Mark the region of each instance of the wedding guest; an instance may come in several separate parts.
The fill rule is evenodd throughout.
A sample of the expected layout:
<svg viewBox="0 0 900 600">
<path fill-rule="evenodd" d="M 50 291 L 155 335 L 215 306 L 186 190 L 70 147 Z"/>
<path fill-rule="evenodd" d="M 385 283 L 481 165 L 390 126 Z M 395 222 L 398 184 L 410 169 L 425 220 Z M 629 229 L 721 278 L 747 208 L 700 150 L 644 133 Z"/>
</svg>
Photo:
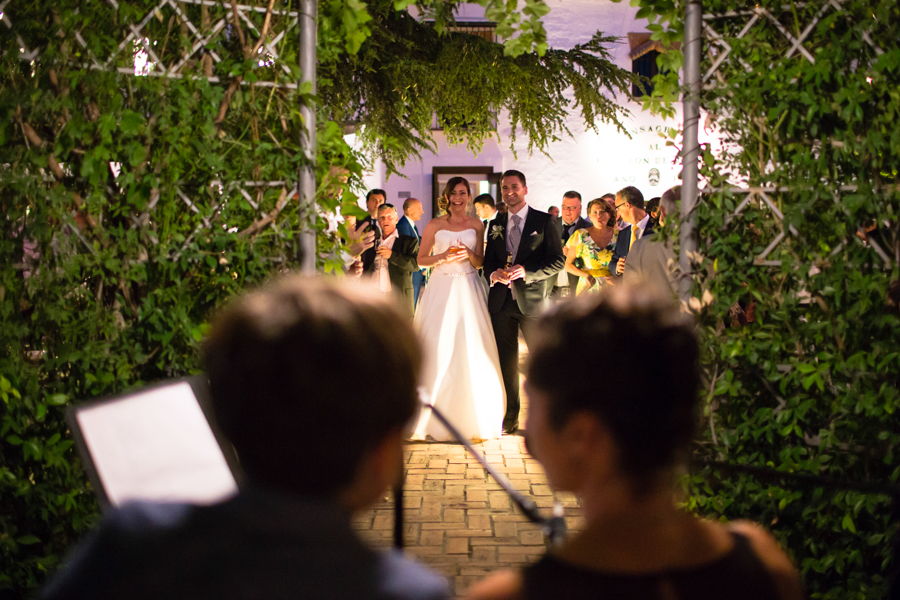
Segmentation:
<svg viewBox="0 0 900 600">
<path fill-rule="evenodd" d="M 615 226 L 615 214 L 603 199 L 597 198 L 588 203 L 588 213 L 591 223 L 590 227 L 577 230 L 569 238 L 565 248 L 566 254 L 565 270 L 572 276 L 577 278 L 574 295 L 579 295 L 588 291 L 597 292 L 610 274 L 610 263 L 617 240 L 618 232 Z M 578 260 L 581 266 L 575 266 Z"/>
<path fill-rule="evenodd" d="M 637 240 L 630 250 L 625 265 L 623 277 L 624 284 L 631 285 L 642 282 L 653 288 L 656 293 L 674 298 L 678 292 L 678 283 L 676 275 L 677 261 L 671 238 L 665 241 L 661 240 L 661 231 L 672 219 L 677 218 L 680 199 L 680 185 L 665 191 L 660 199 L 657 228 L 654 232 Z"/>
<path fill-rule="evenodd" d="M 416 224 L 422 217 L 424 213 L 421 201 L 415 198 L 408 198 L 404 201 L 403 208 L 403 216 L 399 221 L 397 227 L 399 234 L 405 236 L 416 237 L 421 244 L 422 237 Z M 419 269 L 413 273 L 412 278 L 414 293 L 414 304 L 417 306 L 421 288 L 425 285 L 425 277 L 422 269 Z"/>
<path fill-rule="evenodd" d="M 382 293 L 397 295 L 411 318 L 414 314 L 415 308 L 412 274 L 419 269 L 417 262 L 419 243 L 417 237 L 400 235 L 397 229 L 399 218 L 395 207 L 390 204 L 383 204 L 377 208 L 378 220 L 382 235 L 375 248 L 376 257 L 369 267 L 364 266 L 364 273 L 370 275 Z"/>
<path fill-rule="evenodd" d="M 586 518 L 582 531 L 521 572 L 501 572 L 471 588 L 470 599 L 575 599 L 600 598 L 738 600 L 797 600 L 804 597 L 798 572 L 771 535 L 758 526 L 747 522 L 727 524 L 699 518 L 677 506 L 676 486 L 698 422 L 699 349 L 690 324 L 684 322 L 669 299 L 657 299 L 650 290 L 618 286 L 603 294 L 591 295 L 563 304 L 540 320 L 530 349 L 525 386 L 530 404 L 527 438 L 529 450 L 542 465 L 553 489 L 575 493 Z M 559 377 L 562 372 L 589 372 L 596 368 L 597 356 L 585 349 L 615 349 L 618 368 L 605 374 L 601 391 L 590 377 Z"/>
<path fill-rule="evenodd" d="M 582 195 L 578 192 L 573 190 L 565 193 L 562 200 L 562 216 L 560 220 L 561 232 L 561 238 L 564 256 L 567 256 L 568 249 L 566 245 L 571 235 L 577 230 L 591 227 L 591 222 L 581 217 L 582 205 Z M 557 277 L 551 297 L 558 298 L 565 293 L 574 297 L 578 283 L 578 276 L 563 269 Z M 576 259 L 575 266 L 582 267 L 583 265 L 580 259 Z"/>
<path fill-rule="evenodd" d="M 494 198 L 489 194 L 481 194 L 474 199 L 473 203 L 475 212 L 482 221 L 484 228 L 485 238 L 485 243 L 490 230 L 490 225 L 499 213 L 496 208 Z"/>
<path fill-rule="evenodd" d="M 404 427 L 416 411 L 420 350 L 408 318 L 374 289 L 332 279 L 292 276 L 236 300 L 215 319 L 204 352 L 214 418 L 236 450 L 248 481 L 235 497 L 210 506 L 148 502 L 131 503 L 106 513 L 97 529 L 80 545 L 42 595 L 45 600 L 81 599 L 140 600 L 218 598 L 229 600 L 318 598 L 435 599 L 448 598 L 446 580 L 398 554 L 376 552 L 360 540 L 351 526 L 352 517 L 379 499 L 401 474 Z M 365 382 L 365 393 L 360 393 L 359 381 Z"/>
<path fill-rule="evenodd" d="M 608 203 L 613 210 L 615 215 L 616 203 L 616 195 L 612 193 L 607 193 L 599 197 Z M 617 216 L 616 226 L 619 231 L 629 226 L 626 222 Z"/>
<path fill-rule="evenodd" d="M 368 214 L 368 219 L 373 220 L 377 218 L 377 208 L 386 203 L 386 192 L 382 189 L 378 189 L 377 188 L 369 191 L 366 196 L 366 207 Z"/>
<path fill-rule="evenodd" d="M 645 205 L 645 211 L 650 215 L 651 221 L 655 227 L 658 222 L 660 201 L 662 197 L 654 197 L 647 201 Z"/>
<path fill-rule="evenodd" d="M 613 255 L 610 269 L 611 273 L 611 282 L 620 281 L 624 270 L 625 260 L 633 243 L 644 235 L 648 235 L 653 232 L 653 227 L 650 221 L 650 217 L 644 209 L 644 199 L 642 193 L 636 188 L 628 185 L 616 194 L 616 203 L 615 208 L 617 217 L 621 217 L 630 226 L 621 230 Z"/>
<path fill-rule="evenodd" d="M 551 205 L 548 209 L 548 213 L 551 217 L 555 218 L 559 218 L 560 214 L 560 208 L 554 205 Z"/>
<path fill-rule="evenodd" d="M 488 304 L 493 329 L 497 344 L 507 403 L 506 414 L 503 421 L 503 433 L 514 434 L 519 426 L 520 399 L 518 357 L 518 335 L 520 330 L 528 343 L 531 325 L 547 306 L 549 294 L 556 276 L 564 265 L 558 221 L 542 211 L 529 207 L 525 200 L 528 190 L 524 173 L 508 169 L 501 178 L 501 191 L 510 211 L 496 218 L 485 250 L 483 271 L 490 284 Z"/>
<path fill-rule="evenodd" d="M 499 201 L 496 205 L 496 209 L 498 213 L 502 214 L 506 214 L 508 212 L 508 208 L 505 202 L 501 201 Z"/>
<path fill-rule="evenodd" d="M 345 273 L 352 278 L 359 278 L 363 269 L 363 262 L 361 257 L 364 252 L 374 247 L 375 241 L 375 232 L 371 230 L 367 224 L 357 227 L 357 216 L 349 214 L 343 214 L 344 224 L 344 228 L 346 232 L 346 238 L 342 238 L 342 242 L 347 244 L 347 251 L 351 258 L 344 266 Z"/>
<path fill-rule="evenodd" d="M 366 207 L 368 214 L 363 220 L 359 222 L 359 226 L 368 226 L 375 234 L 376 239 L 380 239 L 382 236 L 377 224 L 377 211 L 379 206 L 385 203 L 386 199 L 386 191 L 377 188 L 369 191 L 366 196 Z M 370 270 L 374 262 L 376 255 L 374 248 L 364 252 L 361 258 L 364 271 Z"/>
</svg>

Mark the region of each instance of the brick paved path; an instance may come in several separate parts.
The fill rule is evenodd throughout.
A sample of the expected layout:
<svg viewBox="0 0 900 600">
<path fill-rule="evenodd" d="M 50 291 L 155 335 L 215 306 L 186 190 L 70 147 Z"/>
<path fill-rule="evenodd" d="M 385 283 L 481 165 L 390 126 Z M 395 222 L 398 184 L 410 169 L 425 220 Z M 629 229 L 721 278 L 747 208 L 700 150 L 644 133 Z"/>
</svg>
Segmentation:
<svg viewBox="0 0 900 600">
<path fill-rule="evenodd" d="M 464 447 L 457 443 L 408 443 L 405 453 L 404 522 L 404 551 L 447 577 L 452 590 L 458 597 L 474 582 L 499 569 L 518 568 L 539 558 L 547 550 L 543 533 L 513 506 L 508 496 Z M 562 501 L 570 535 L 582 526 L 581 510 L 573 496 L 553 493 L 540 466 L 526 451 L 523 437 L 515 435 L 478 444 L 474 447 L 510 481 L 514 488 L 533 501 L 549 516 L 555 500 Z M 393 498 L 387 495 L 380 503 L 356 518 L 354 525 L 363 537 L 375 547 L 386 548 L 393 544 Z M 520 418 L 523 428 L 527 428 L 528 401 L 523 391 Z M 524 361 L 527 349 L 520 335 L 520 363 Z"/>
<path fill-rule="evenodd" d="M 544 537 L 538 525 L 530 523 L 524 515 L 513 507 L 509 497 L 462 445 L 442 443 L 411 443 L 406 450 L 406 484 L 404 490 L 405 521 L 404 534 L 406 552 L 448 577 L 452 589 L 458 596 L 470 585 L 492 571 L 503 568 L 515 568 L 540 557 L 546 550 Z M 570 531 L 579 529 L 581 513 L 573 497 L 561 494 L 554 496 L 539 464 L 525 452 L 524 437 L 505 436 L 476 446 L 499 471 L 508 477 L 513 486 L 536 503 L 548 515 L 555 499 L 562 501 Z M 388 497 L 355 520 L 355 527 L 375 547 L 391 547 L 393 531 L 393 499 Z"/>
</svg>

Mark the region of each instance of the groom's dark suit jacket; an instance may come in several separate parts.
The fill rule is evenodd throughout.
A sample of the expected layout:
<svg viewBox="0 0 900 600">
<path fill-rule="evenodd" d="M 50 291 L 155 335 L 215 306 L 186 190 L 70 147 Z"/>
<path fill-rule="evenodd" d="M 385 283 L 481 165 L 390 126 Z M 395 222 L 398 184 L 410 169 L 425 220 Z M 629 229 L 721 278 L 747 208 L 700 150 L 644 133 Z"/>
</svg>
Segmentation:
<svg viewBox="0 0 900 600">
<path fill-rule="evenodd" d="M 561 234 L 559 222 L 547 213 L 539 211 L 529 206 L 518 251 L 512 263 L 522 265 L 526 272 L 525 278 L 513 281 L 517 304 L 523 315 L 537 315 L 543 308 L 554 281 L 554 277 L 563 267 L 565 263 L 562 251 Z M 508 213 L 502 213 L 490 222 L 484 261 L 484 275 L 490 283 L 491 273 L 506 266 L 507 260 L 506 240 L 508 227 Z M 496 284 L 490 288 L 488 300 L 489 311 L 494 314 L 500 311 L 509 292 L 508 285 Z"/>
</svg>

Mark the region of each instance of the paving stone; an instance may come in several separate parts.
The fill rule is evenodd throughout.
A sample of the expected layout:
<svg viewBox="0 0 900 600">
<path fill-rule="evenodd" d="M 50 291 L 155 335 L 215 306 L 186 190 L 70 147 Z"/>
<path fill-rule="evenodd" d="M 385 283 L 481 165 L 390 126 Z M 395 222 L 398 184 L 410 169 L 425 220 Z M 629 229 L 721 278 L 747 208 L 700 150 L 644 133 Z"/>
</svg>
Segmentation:
<svg viewBox="0 0 900 600">
<path fill-rule="evenodd" d="M 534 530 L 530 531 L 523 531 L 519 533 L 519 540 L 522 545 L 543 545 L 545 542 L 543 532 L 538 530 Z"/>
<path fill-rule="evenodd" d="M 463 498 L 465 491 L 465 486 L 459 485 L 454 485 L 453 482 L 448 481 L 445 486 L 445 491 L 444 495 L 449 498 Z"/>
<path fill-rule="evenodd" d="M 516 537 L 518 534 L 516 522 L 501 522 L 503 521 L 494 523 L 494 533 L 499 537 Z"/>
<path fill-rule="evenodd" d="M 448 554 L 468 554 L 469 550 L 469 539 L 466 537 L 456 538 L 448 539 L 446 550 Z"/>
<path fill-rule="evenodd" d="M 486 502 L 488 499 L 486 490 L 474 489 L 470 487 L 466 489 L 466 497 L 467 501 L 472 502 L 481 501 Z"/>
<path fill-rule="evenodd" d="M 443 544 L 444 539 L 444 531 L 440 530 L 423 530 L 420 536 L 419 541 L 422 546 L 435 546 Z"/>
<path fill-rule="evenodd" d="M 546 485 L 539 485 L 537 484 L 532 486 L 532 493 L 537 496 L 549 496 L 553 495 L 552 489 Z"/>
<path fill-rule="evenodd" d="M 464 510 L 460 509 L 450 508 L 445 508 L 443 516 L 443 522 L 463 522 L 465 519 L 465 514 Z"/>
<path fill-rule="evenodd" d="M 509 496 L 504 492 L 491 492 L 489 495 L 489 500 L 491 508 L 496 509 L 504 509 L 510 506 Z"/>
<path fill-rule="evenodd" d="M 489 515 L 470 515 L 468 518 L 468 527 L 475 529 L 491 529 L 491 520 Z"/>
</svg>

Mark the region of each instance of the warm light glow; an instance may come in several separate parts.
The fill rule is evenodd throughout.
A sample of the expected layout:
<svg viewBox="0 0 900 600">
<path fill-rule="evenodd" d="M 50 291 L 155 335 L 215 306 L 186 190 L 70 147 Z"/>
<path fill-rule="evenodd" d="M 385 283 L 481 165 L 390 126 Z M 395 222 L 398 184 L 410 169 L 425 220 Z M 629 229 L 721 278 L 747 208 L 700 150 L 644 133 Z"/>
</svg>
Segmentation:
<svg viewBox="0 0 900 600">
<path fill-rule="evenodd" d="M 147 76 L 155 65 L 149 61 L 149 55 L 144 46 L 145 44 L 149 43 L 149 39 L 144 37 L 141 41 L 135 40 L 134 43 L 135 48 L 134 57 L 134 74 L 137 76 Z"/>
</svg>

